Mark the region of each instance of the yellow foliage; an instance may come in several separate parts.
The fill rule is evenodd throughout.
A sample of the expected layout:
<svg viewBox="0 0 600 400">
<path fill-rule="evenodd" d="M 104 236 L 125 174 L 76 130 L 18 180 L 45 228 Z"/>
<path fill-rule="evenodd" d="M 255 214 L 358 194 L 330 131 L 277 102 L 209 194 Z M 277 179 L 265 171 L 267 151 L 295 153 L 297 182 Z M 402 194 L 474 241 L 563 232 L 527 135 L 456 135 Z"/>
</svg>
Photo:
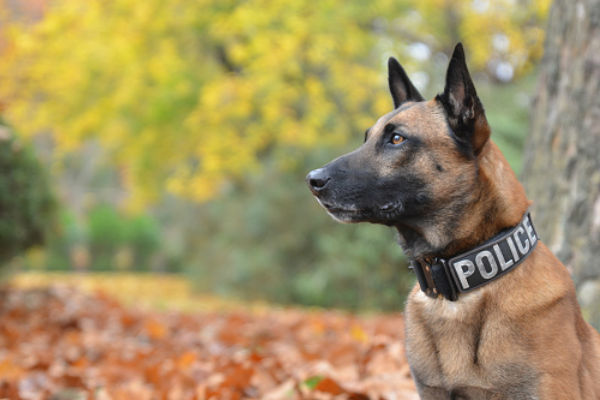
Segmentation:
<svg viewBox="0 0 600 400">
<path fill-rule="evenodd" d="M 426 44 L 432 52 L 449 52 L 457 40 L 464 40 L 474 69 L 487 69 L 491 60 L 510 61 L 517 74 L 525 72 L 541 55 L 543 36 L 541 24 L 547 12 L 550 0 L 517 1 L 513 0 L 375 0 L 367 2 L 289 0 L 285 1 L 255 0 L 148 1 L 59 0 L 50 2 L 43 18 L 38 21 L 11 20 L 8 12 L 0 13 L 0 51 L 0 99 L 8 104 L 4 117 L 26 136 L 51 133 L 58 157 L 77 150 L 85 141 L 94 140 L 101 144 L 121 168 L 131 195 L 130 207 L 139 208 L 156 199 L 164 189 L 200 201 L 216 196 L 224 182 L 258 171 L 265 155 L 275 147 L 311 148 L 316 145 L 339 145 L 354 136 L 357 141 L 376 116 L 390 109 L 391 102 L 386 98 L 384 72 L 386 57 L 395 53 L 414 71 L 431 61 L 411 59 L 407 45 L 418 42 Z M 294 165 L 284 159 L 281 166 Z"/>
<path fill-rule="evenodd" d="M 10 281 L 10 285 L 21 288 L 44 287 L 56 285 L 65 285 L 77 288 L 89 293 L 101 292 L 127 305 L 149 309 L 163 309 L 185 311 L 216 311 L 233 310 L 248 307 L 252 310 L 259 312 L 267 308 L 266 304 L 256 302 L 249 304 L 198 293 L 194 291 L 190 281 L 181 276 L 171 275 L 141 274 L 111 273 L 78 274 L 66 273 L 41 273 L 29 272 L 15 275 Z M 160 336 L 160 327 L 152 326 L 146 327 L 153 332 Z"/>
</svg>

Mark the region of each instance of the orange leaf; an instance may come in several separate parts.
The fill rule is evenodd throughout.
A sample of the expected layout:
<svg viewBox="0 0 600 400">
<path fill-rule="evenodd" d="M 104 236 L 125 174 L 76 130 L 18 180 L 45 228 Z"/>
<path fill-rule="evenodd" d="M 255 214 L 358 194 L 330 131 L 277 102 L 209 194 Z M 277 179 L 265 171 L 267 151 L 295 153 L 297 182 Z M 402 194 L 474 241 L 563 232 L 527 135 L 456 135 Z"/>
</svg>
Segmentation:
<svg viewBox="0 0 600 400">
<path fill-rule="evenodd" d="M 197 358 L 195 353 L 191 351 L 186 351 L 178 358 L 176 364 L 178 369 L 183 370 L 187 369 L 188 368 L 195 362 Z"/>
<path fill-rule="evenodd" d="M 21 377 L 24 371 L 21 367 L 15 364 L 8 359 L 4 359 L 6 360 L 0 361 L 0 376 L 5 379 L 17 379 Z"/>
<path fill-rule="evenodd" d="M 167 329 L 166 326 L 155 319 L 149 319 L 144 323 L 144 328 L 146 332 L 151 339 L 159 340 L 165 337 L 167 333 Z"/>
<path fill-rule="evenodd" d="M 346 392 L 337 382 L 330 378 L 326 377 L 320 381 L 315 387 L 315 390 L 318 391 L 331 394 L 336 395 L 342 394 Z"/>
<path fill-rule="evenodd" d="M 367 343 L 369 338 L 368 337 L 367 333 L 363 330 L 361 326 L 357 324 L 354 324 L 351 329 L 351 334 L 352 338 L 358 341 L 365 343 Z"/>
</svg>

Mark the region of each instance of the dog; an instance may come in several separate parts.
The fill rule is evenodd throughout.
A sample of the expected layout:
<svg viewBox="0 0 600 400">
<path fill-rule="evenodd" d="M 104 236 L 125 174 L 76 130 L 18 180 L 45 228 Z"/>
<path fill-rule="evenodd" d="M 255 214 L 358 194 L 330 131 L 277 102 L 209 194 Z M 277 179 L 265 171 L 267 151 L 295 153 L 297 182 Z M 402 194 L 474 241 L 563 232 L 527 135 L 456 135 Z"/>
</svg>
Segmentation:
<svg viewBox="0 0 600 400">
<path fill-rule="evenodd" d="M 490 138 L 490 128 L 467 67 L 463 47 L 458 43 L 448 65 L 444 92 L 426 102 L 395 58 L 388 60 L 388 80 L 395 109 L 381 117 L 366 131 L 363 146 L 309 173 L 305 179 L 314 196 L 333 218 L 344 223 L 369 222 L 395 227 L 399 234 L 399 243 L 416 273 L 418 282 L 409 295 L 405 309 L 406 354 L 420 399 L 570 399 L 600 399 L 600 336 L 582 317 L 569 272 L 538 238 L 528 211 L 530 204 L 523 188 L 498 148 Z"/>
</svg>

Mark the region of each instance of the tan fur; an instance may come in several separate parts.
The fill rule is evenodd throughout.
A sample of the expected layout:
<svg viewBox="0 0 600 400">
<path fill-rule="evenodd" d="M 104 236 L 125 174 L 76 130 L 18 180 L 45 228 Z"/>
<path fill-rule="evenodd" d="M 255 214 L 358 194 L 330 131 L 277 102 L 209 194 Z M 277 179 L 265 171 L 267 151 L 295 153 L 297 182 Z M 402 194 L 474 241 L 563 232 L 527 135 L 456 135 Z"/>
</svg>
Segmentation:
<svg viewBox="0 0 600 400">
<path fill-rule="evenodd" d="M 583 319 L 576 299 L 574 286 L 567 270 L 543 243 L 539 242 L 532 254 L 510 273 L 470 293 L 462 294 L 456 302 L 426 297 L 416 286 L 410 294 L 405 311 L 408 358 L 423 399 L 467 398 L 474 399 L 600 399 L 600 336 Z M 474 202 L 455 230 L 455 240 L 445 249 L 449 255 L 464 251 L 484 241 L 502 229 L 516 225 L 520 221 L 530 204 L 521 185 L 495 144 L 487 138 L 478 155 L 478 171 L 471 170 L 457 155 L 438 104 L 432 101 L 422 103 L 396 115 L 394 122 L 403 122 L 420 130 L 420 136 L 436 149 L 415 162 L 421 171 L 430 171 L 440 201 L 456 188 L 456 181 L 465 187 L 472 181 Z M 432 158 L 452 172 L 446 182 L 437 178 L 432 166 Z M 435 237 L 434 227 L 431 232 L 424 232 L 424 236 Z"/>
</svg>

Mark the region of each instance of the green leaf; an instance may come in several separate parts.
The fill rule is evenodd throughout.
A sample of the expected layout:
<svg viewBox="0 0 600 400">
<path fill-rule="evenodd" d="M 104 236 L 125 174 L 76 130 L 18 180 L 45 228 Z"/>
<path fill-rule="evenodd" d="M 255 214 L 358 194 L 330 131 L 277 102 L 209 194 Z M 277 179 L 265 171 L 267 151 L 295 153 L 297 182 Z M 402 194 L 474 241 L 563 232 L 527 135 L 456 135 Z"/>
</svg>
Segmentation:
<svg viewBox="0 0 600 400">
<path fill-rule="evenodd" d="M 311 390 L 314 390 L 319 383 L 320 382 L 324 379 L 324 377 L 319 375 L 315 375 L 317 376 L 312 376 L 306 379 L 303 383 L 306 386 Z"/>
</svg>

